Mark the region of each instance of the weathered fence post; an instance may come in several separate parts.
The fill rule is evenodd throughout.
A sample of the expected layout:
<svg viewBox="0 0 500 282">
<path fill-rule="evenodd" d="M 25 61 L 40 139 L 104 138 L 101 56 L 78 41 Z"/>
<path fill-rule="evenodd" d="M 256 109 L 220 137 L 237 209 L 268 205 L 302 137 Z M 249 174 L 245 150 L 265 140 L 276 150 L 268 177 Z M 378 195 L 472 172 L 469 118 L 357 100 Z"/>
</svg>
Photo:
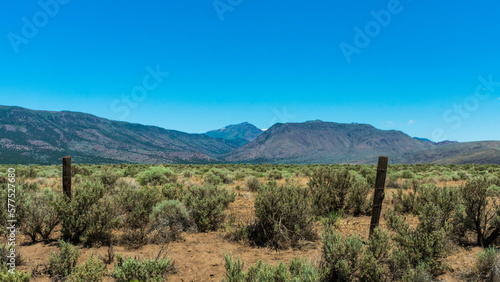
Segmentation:
<svg viewBox="0 0 500 282">
<path fill-rule="evenodd" d="M 62 163 L 63 169 L 63 192 L 68 199 L 71 199 L 71 156 L 66 156 L 64 157 L 63 158 L 63 165 Z"/>
<path fill-rule="evenodd" d="M 373 201 L 372 214 L 369 233 L 369 238 L 373 234 L 374 230 L 379 224 L 380 216 L 382 207 L 382 203 L 385 195 L 384 192 L 385 184 L 387 169 L 388 161 L 388 157 L 383 156 L 379 156 L 375 186 Z"/>
</svg>

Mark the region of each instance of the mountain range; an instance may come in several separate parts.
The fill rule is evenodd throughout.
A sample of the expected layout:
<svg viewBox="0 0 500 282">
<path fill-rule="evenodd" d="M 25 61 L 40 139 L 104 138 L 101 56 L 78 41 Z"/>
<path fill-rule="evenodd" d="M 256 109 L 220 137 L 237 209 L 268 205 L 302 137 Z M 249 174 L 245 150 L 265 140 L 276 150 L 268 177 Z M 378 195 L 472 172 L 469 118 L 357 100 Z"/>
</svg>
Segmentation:
<svg viewBox="0 0 500 282">
<path fill-rule="evenodd" d="M 231 125 L 202 134 L 193 134 L 151 126 L 110 120 L 83 113 L 65 111 L 59 112 L 31 110 L 13 106 L 0 106 L 0 163 L 19 164 L 60 164 L 62 156 L 71 155 L 74 162 L 99 164 L 106 163 L 148 163 L 152 164 L 167 163 L 256 163 L 296 163 L 300 164 L 319 163 L 375 163 L 379 155 L 389 156 L 391 163 L 422 163 L 455 164 L 475 163 L 484 164 L 500 164 L 500 141 L 465 142 L 461 143 L 450 141 L 436 143 L 424 138 L 413 138 L 400 131 L 392 130 L 381 130 L 367 124 L 349 124 L 318 121 L 312 121 L 301 123 L 278 123 L 264 131 L 247 122 Z"/>
</svg>

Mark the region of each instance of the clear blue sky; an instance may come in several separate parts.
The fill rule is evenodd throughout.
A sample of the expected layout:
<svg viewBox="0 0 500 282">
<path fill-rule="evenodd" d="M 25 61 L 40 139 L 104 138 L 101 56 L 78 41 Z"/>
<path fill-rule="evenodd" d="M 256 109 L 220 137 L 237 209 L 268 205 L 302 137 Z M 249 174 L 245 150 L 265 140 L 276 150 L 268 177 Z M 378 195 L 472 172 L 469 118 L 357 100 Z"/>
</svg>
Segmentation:
<svg viewBox="0 0 500 282">
<path fill-rule="evenodd" d="M 447 139 L 462 141 L 483 140 L 500 140 L 500 26 L 498 1 L 354 1 L 326 0 L 256 1 L 242 0 L 194 1 L 95 1 L 41 0 L 42 6 L 35 1 L 3 0 L 0 11 L 0 96 L 2 105 L 15 105 L 33 109 L 82 111 L 115 120 L 120 120 L 197 133 L 245 121 L 250 122 L 263 129 L 276 122 L 298 122 L 317 119 L 327 121 L 368 123 L 382 129 L 398 129 L 410 135 L 438 140 Z M 155 72 L 157 67 L 161 73 L 156 80 L 148 73 Z"/>
</svg>

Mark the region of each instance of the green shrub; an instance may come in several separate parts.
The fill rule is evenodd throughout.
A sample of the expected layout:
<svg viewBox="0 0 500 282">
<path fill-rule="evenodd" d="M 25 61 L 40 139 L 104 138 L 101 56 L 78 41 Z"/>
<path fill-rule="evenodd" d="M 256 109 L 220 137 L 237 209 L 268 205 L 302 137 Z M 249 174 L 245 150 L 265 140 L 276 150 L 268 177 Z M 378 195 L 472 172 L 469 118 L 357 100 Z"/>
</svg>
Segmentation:
<svg viewBox="0 0 500 282">
<path fill-rule="evenodd" d="M 268 174 L 268 179 L 271 180 L 279 180 L 283 178 L 283 175 L 281 171 L 275 170 L 271 170 Z"/>
<path fill-rule="evenodd" d="M 88 228 L 93 223 L 89 220 L 90 214 L 90 207 L 97 204 L 100 199 L 104 196 L 105 192 L 104 186 L 100 183 L 96 183 L 88 181 L 87 181 L 75 186 L 73 191 L 71 200 L 68 200 L 63 194 L 58 198 L 55 204 L 55 208 L 62 222 L 62 231 L 64 238 L 71 240 L 74 242 L 80 242 L 83 235 Z"/>
<path fill-rule="evenodd" d="M 375 167 L 363 167 L 360 171 L 359 173 L 366 179 L 366 181 L 370 187 L 374 187 L 376 179 L 376 172 Z"/>
<path fill-rule="evenodd" d="M 376 227 L 373 233 L 369 239 L 367 245 L 366 252 L 378 261 L 382 261 L 388 258 L 389 251 L 392 247 L 392 244 L 388 235 L 387 232 L 379 227 Z"/>
<path fill-rule="evenodd" d="M 396 248 L 392 254 L 392 260 L 391 269 L 394 276 L 398 279 L 400 279 L 419 266 L 419 264 L 425 264 L 426 269 L 433 275 L 437 275 L 442 273 L 446 267 L 442 261 L 446 256 L 446 247 L 448 235 L 451 233 L 452 226 L 442 219 L 443 215 L 438 206 L 432 203 L 428 203 L 423 206 L 419 215 L 419 225 L 415 228 L 410 228 L 404 216 L 395 215 L 393 210 L 389 209 L 384 215 L 388 226 L 395 234 L 393 238 L 396 243 Z"/>
<path fill-rule="evenodd" d="M 309 282 L 320 281 L 322 276 L 322 270 L 315 267 L 310 261 L 303 259 L 298 258 L 294 258 L 289 265 L 289 270 L 291 274 L 291 279 L 299 281 L 305 281 Z"/>
<path fill-rule="evenodd" d="M 0 208 L 2 209 L 0 212 L 0 222 L 3 226 L 0 230 L 0 234 L 5 234 L 7 230 L 6 227 L 9 226 L 7 220 L 12 219 L 10 215 L 14 215 L 15 219 L 17 219 L 17 225 L 23 225 L 23 221 L 26 217 L 26 212 L 30 211 L 31 207 L 27 206 L 24 200 L 27 196 L 24 188 L 25 184 L 16 180 L 18 182 L 12 183 L 15 187 L 9 187 L 7 183 L 3 184 L 0 184 Z M 14 214 L 10 213 L 9 210 L 13 211 L 13 207 L 8 205 L 8 199 L 13 199 L 12 197 L 14 194 L 12 190 L 9 191 L 9 189 L 15 189 L 15 203 L 10 202 L 11 206 L 13 203 L 15 206 L 15 210 Z"/>
<path fill-rule="evenodd" d="M 158 166 L 154 166 L 149 169 L 142 172 L 137 175 L 137 181 L 142 185 L 161 185 L 167 183 L 171 183 L 176 182 L 177 176 L 171 169 Z"/>
<path fill-rule="evenodd" d="M 412 189 L 405 194 L 400 188 L 395 195 L 393 192 L 393 198 L 394 210 L 400 213 L 418 215 L 426 204 L 435 204 L 441 213 L 440 220 L 442 225 L 452 217 L 458 203 L 459 193 L 458 189 L 446 187 L 440 188 L 433 184 L 422 184 L 414 179 L 410 184 L 406 183 L 405 186 Z"/>
<path fill-rule="evenodd" d="M 333 212 L 333 211 L 327 216 L 325 216 L 319 217 L 319 220 L 323 225 L 325 229 L 328 228 L 332 227 L 335 228 L 339 228 L 339 224 L 341 219 L 342 219 L 343 215 L 341 212 Z"/>
<path fill-rule="evenodd" d="M 61 176 L 61 170 L 59 169 L 48 169 L 44 171 L 39 171 L 36 176 L 36 177 L 41 178 L 56 178 Z"/>
<path fill-rule="evenodd" d="M 494 272 L 494 268 L 496 261 L 500 266 L 500 257 L 498 252 L 494 247 L 489 247 L 479 252 L 477 256 L 476 267 L 479 278 L 487 280 L 492 278 L 493 270 Z"/>
<path fill-rule="evenodd" d="M 36 241 L 38 235 L 40 235 L 44 241 L 48 241 L 53 230 L 59 223 L 59 218 L 54 208 L 54 204 L 56 197 L 54 192 L 47 188 L 42 191 L 30 193 L 26 198 L 23 204 L 26 208 L 25 209 L 24 219 L 22 221 L 22 229 L 23 233 L 31 238 L 32 242 Z"/>
<path fill-rule="evenodd" d="M 171 200 L 181 200 L 183 196 L 183 185 L 180 183 L 170 183 L 162 186 L 162 193 L 165 198 Z"/>
<path fill-rule="evenodd" d="M 89 181 L 85 181 L 80 184 L 75 186 L 71 201 L 62 195 L 55 201 L 55 208 L 62 222 L 62 231 L 64 238 L 76 242 L 84 242 L 87 246 L 96 243 L 105 244 L 109 243 L 111 236 L 112 229 L 119 224 L 118 212 L 112 200 L 105 196 L 105 189 L 102 183 L 94 183 Z"/>
<path fill-rule="evenodd" d="M 385 186 L 386 188 L 390 188 L 399 189 L 403 187 L 397 180 L 399 179 L 395 176 L 393 175 L 389 175 L 386 177 L 386 181 Z"/>
<path fill-rule="evenodd" d="M 420 263 L 414 268 L 409 269 L 401 278 L 401 281 L 408 282 L 420 281 L 423 282 L 430 282 L 435 281 L 435 280 L 430 272 L 429 274 L 429 268 L 427 264 L 423 263 Z"/>
<path fill-rule="evenodd" d="M 77 264 L 77 261 L 80 255 L 80 250 L 76 247 L 72 246 L 69 242 L 66 242 L 62 240 L 59 240 L 59 253 L 50 253 L 49 264 L 49 270 L 50 276 L 56 280 L 64 280 L 68 276 L 69 276 Z"/>
<path fill-rule="evenodd" d="M 123 176 L 126 177 L 136 177 L 139 172 L 141 171 L 141 167 L 144 165 L 138 165 L 128 164 L 125 169 L 123 173 Z"/>
<path fill-rule="evenodd" d="M 95 258 L 92 253 L 91 256 L 81 265 L 76 266 L 72 272 L 68 280 L 72 282 L 98 282 L 102 281 L 105 273 L 106 267 L 104 263 L 101 259 Z"/>
<path fill-rule="evenodd" d="M 121 194 L 125 191 L 130 188 L 135 189 L 139 189 L 140 187 L 139 183 L 133 178 L 119 178 L 116 182 L 112 190 L 111 189 L 112 194 L 116 195 L 116 194 L 120 195 Z"/>
<path fill-rule="evenodd" d="M 451 181 L 453 181 L 453 179 L 451 175 L 446 174 L 444 175 L 439 176 L 439 180 L 442 181 L 446 182 Z"/>
<path fill-rule="evenodd" d="M 161 234 L 163 237 L 167 235 L 173 235 L 173 239 L 179 236 L 177 232 L 188 231 L 194 231 L 196 227 L 187 209 L 183 203 L 177 200 L 164 200 L 158 204 L 154 207 L 150 216 L 151 226 L 151 230 L 154 230 Z"/>
<path fill-rule="evenodd" d="M 365 247 L 364 256 L 362 260 L 361 265 L 359 276 L 359 281 L 387 281 L 387 270 L 385 266 L 388 264 L 389 260 L 388 253 L 392 246 L 386 231 L 383 230 L 377 227 L 371 237 L 369 238 L 367 247 Z"/>
<path fill-rule="evenodd" d="M 460 197 L 462 200 L 461 205 L 457 211 L 457 221 L 463 229 L 473 231 L 476 235 L 476 244 L 487 247 L 497 239 L 500 234 L 500 201 L 499 197 L 500 191 L 487 179 L 482 176 L 476 176 L 467 181 L 465 185 L 460 187 Z"/>
<path fill-rule="evenodd" d="M 246 276 L 248 277 L 246 281 L 285 281 L 289 280 L 289 274 L 286 265 L 281 262 L 276 266 L 269 265 L 260 260 L 255 265 L 251 265 L 248 270 Z"/>
<path fill-rule="evenodd" d="M 417 202 L 419 207 L 423 207 L 428 204 L 435 204 L 440 211 L 440 215 L 439 219 L 441 220 L 440 225 L 444 226 L 445 222 L 451 219 L 459 201 L 459 190 L 455 187 L 438 187 L 433 184 L 424 184 L 420 190 L 420 192 L 417 198 Z"/>
<path fill-rule="evenodd" d="M 190 178 L 194 176 L 193 172 L 189 170 L 185 170 L 187 171 L 184 171 L 182 175 L 183 175 L 184 178 Z"/>
<path fill-rule="evenodd" d="M 345 207 L 347 196 L 351 189 L 354 182 L 354 176 L 347 170 L 340 171 L 328 168 L 319 168 L 311 177 L 308 184 L 312 194 L 313 205 L 315 210 L 316 215 L 327 215 L 333 211 L 343 211 Z"/>
<path fill-rule="evenodd" d="M 9 271 L 9 267 L 5 264 L 1 265 L 0 266 L 0 281 L 5 282 L 29 282 L 31 279 L 31 273 L 26 273 L 21 271 L 15 270 L 14 269 L 14 273 L 10 272 Z"/>
<path fill-rule="evenodd" d="M 470 178 L 470 175 L 465 171 L 462 170 L 457 172 L 458 177 L 462 180 L 466 180 Z"/>
<path fill-rule="evenodd" d="M 246 281 L 245 276 L 246 276 L 244 272 L 243 273 L 244 262 L 239 257 L 235 260 L 233 261 L 231 252 L 227 253 L 224 253 L 224 255 L 225 267 L 226 271 L 225 275 L 228 280 L 228 282 L 241 282 Z M 226 281 L 223 277 L 222 281 Z"/>
<path fill-rule="evenodd" d="M 363 214 L 367 214 L 371 204 L 370 198 L 368 196 L 370 189 L 370 187 L 366 181 L 362 176 L 358 175 L 355 180 L 348 195 L 347 204 L 348 208 L 352 211 L 353 215 L 357 216 Z"/>
<path fill-rule="evenodd" d="M 255 264 L 249 266 L 247 272 L 243 272 L 244 262 L 238 258 L 233 260 L 231 253 L 225 253 L 224 258 L 226 271 L 225 276 L 227 280 L 223 278 L 222 281 L 238 282 L 269 281 L 301 281 L 312 282 L 321 281 L 321 271 L 313 266 L 309 261 L 298 258 L 293 259 L 288 267 L 281 262 L 276 266 L 270 265 L 260 260 Z"/>
<path fill-rule="evenodd" d="M 388 253 L 391 246 L 387 233 L 377 227 L 368 242 L 367 246 L 364 247 L 360 237 L 355 235 L 342 238 L 341 234 L 330 228 L 325 228 L 322 238 L 323 247 L 321 268 L 324 274 L 323 281 L 386 281 L 386 270 L 384 266 L 387 263 Z"/>
<path fill-rule="evenodd" d="M 107 196 L 102 198 L 94 205 L 89 208 L 89 220 L 91 223 L 82 235 L 81 240 L 86 246 L 90 246 L 94 244 L 103 245 L 109 245 L 112 240 L 112 233 L 113 229 L 119 227 L 122 222 L 119 212 L 112 198 Z"/>
<path fill-rule="evenodd" d="M 268 184 L 261 189 L 255 199 L 255 214 L 257 218 L 257 222 L 250 228 L 250 238 L 256 245 L 267 245 L 277 248 L 286 248 L 290 246 L 296 246 L 300 240 L 310 240 L 315 239 L 316 235 L 313 230 L 313 222 L 314 218 L 309 195 L 308 190 L 300 187 L 288 184 L 279 187 L 274 184 Z"/>
<path fill-rule="evenodd" d="M 16 169 L 16 173 L 17 177 L 24 178 L 33 178 L 37 177 L 38 169 L 33 165 L 26 166 L 22 165 L 23 166 L 18 166 Z"/>
<path fill-rule="evenodd" d="M 206 183 L 213 185 L 219 185 L 223 183 L 223 179 L 218 175 L 214 173 L 211 170 L 203 175 L 203 181 Z"/>
<path fill-rule="evenodd" d="M 2 243 L 4 244 L 0 244 L 0 269 L 4 268 L 9 269 L 10 266 L 7 264 L 11 263 L 11 257 L 10 259 L 11 254 L 10 250 L 12 249 L 14 250 L 15 258 L 15 263 L 16 267 L 24 264 L 24 258 L 19 251 L 19 247 L 12 245 L 14 246 L 10 246 L 6 243 Z"/>
<path fill-rule="evenodd" d="M 128 187 L 123 190 L 119 198 L 122 209 L 125 216 L 125 225 L 132 229 L 144 228 L 149 222 L 149 217 L 154 207 L 161 199 L 161 192 L 155 187 L 144 186 L 140 188 Z"/>
<path fill-rule="evenodd" d="M 88 176 L 92 175 L 92 171 L 90 170 L 88 166 L 76 164 L 72 164 L 71 169 L 71 173 L 72 177 L 74 177 L 78 174 L 84 176 Z"/>
<path fill-rule="evenodd" d="M 111 275 L 115 280 L 119 282 L 140 281 L 164 281 L 165 276 L 172 267 L 170 258 L 149 259 L 145 259 L 140 261 L 131 257 L 124 259 L 119 253 L 116 257 L 116 261 L 114 265 L 114 269 L 111 273 Z"/>
<path fill-rule="evenodd" d="M 239 171 L 235 172 L 234 178 L 239 181 L 244 180 L 247 175 L 248 172 L 245 170 L 241 171 L 240 169 Z"/>
<path fill-rule="evenodd" d="M 39 191 L 39 187 L 38 183 L 34 182 L 25 182 L 23 183 L 18 183 L 18 185 L 21 184 L 23 186 L 23 190 L 26 192 L 30 193 L 31 192 L 35 192 Z"/>
<path fill-rule="evenodd" d="M 361 265 L 361 261 L 363 253 L 363 246 L 361 238 L 357 235 L 351 236 L 347 236 L 344 241 L 341 234 L 330 229 L 327 229 L 323 236 L 323 266 L 328 281 L 352 281 L 357 277 L 358 271 Z"/>
<path fill-rule="evenodd" d="M 453 181 L 456 181 L 461 180 L 461 177 L 458 175 L 454 173 L 449 176 L 451 177 Z"/>
<path fill-rule="evenodd" d="M 109 187 L 111 187 L 115 185 L 117 181 L 122 175 L 121 173 L 109 167 L 105 168 L 106 169 L 101 170 L 96 174 L 94 178 L 101 182 L 104 186 Z"/>
<path fill-rule="evenodd" d="M 418 208 L 420 207 L 417 200 L 417 195 L 422 187 L 417 179 L 412 179 L 410 186 L 407 181 L 405 184 L 405 190 L 411 190 L 406 193 L 401 189 L 397 190 L 396 195 L 393 191 L 392 198 L 392 202 L 394 205 L 394 210 L 397 212 L 407 214 L 418 214 Z M 412 188 L 410 189 L 407 188 Z"/>
<path fill-rule="evenodd" d="M 230 193 L 226 188 L 206 184 L 202 186 L 193 186 L 186 189 L 185 194 L 182 201 L 188 209 L 197 227 L 200 232 L 213 231 L 217 230 L 224 221 L 226 215 L 225 210 L 229 204 L 235 200 L 236 195 L 234 192 Z"/>
<path fill-rule="evenodd" d="M 246 275 L 246 281 L 292 281 L 290 273 L 285 264 L 281 262 L 277 266 L 273 266 L 265 263 L 260 259 L 255 265 L 251 265 L 248 269 Z"/>
<path fill-rule="evenodd" d="M 150 216 L 154 206 L 160 202 L 162 198 L 162 195 L 157 187 L 149 186 L 145 186 L 141 188 L 126 187 L 119 196 L 118 196 L 124 220 L 124 226 L 126 231 L 122 237 L 123 243 L 128 243 L 134 247 L 139 247 L 140 245 L 145 243 Z"/>
<path fill-rule="evenodd" d="M 204 182 L 213 185 L 218 185 L 223 183 L 225 184 L 229 184 L 233 182 L 233 176 L 228 172 L 230 171 L 213 168 L 206 172 L 203 176 L 203 178 Z"/>
<path fill-rule="evenodd" d="M 251 177 L 247 179 L 247 186 L 249 190 L 254 192 L 259 190 L 261 186 L 260 180 L 257 178 L 253 176 L 251 176 Z"/>
<path fill-rule="evenodd" d="M 415 176 L 414 175 L 411 171 L 407 170 L 404 170 L 401 175 L 402 178 L 407 179 L 411 179 Z"/>
<path fill-rule="evenodd" d="M 7 210 L 8 202 L 8 196 L 7 198 L 8 192 L 7 184 L 0 184 L 0 222 L 1 226 L 8 226 L 7 224 L 7 220 L 9 217 L 8 208 Z M 2 235 L 3 236 L 6 232 L 6 228 L 0 228 L 0 235 Z"/>
</svg>

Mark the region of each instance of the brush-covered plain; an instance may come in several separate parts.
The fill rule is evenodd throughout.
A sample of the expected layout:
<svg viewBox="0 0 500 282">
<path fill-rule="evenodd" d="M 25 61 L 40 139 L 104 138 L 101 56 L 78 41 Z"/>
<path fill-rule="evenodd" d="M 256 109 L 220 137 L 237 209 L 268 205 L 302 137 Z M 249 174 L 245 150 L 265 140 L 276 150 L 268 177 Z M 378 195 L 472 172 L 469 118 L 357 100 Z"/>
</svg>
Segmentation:
<svg viewBox="0 0 500 282">
<path fill-rule="evenodd" d="M 0 165 L 0 213 L 3 226 L 7 226 L 8 168 L 15 168 L 16 179 L 16 274 L 8 274 L 7 256 L 11 246 L 0 245 L 1 258 L 0 281 L 161 281 L 167 280 L 204 281 L 431 281 L 436 278 L 448 281 L 492 281 L 500 276 L 500 165 L 389 165 L 381 221 L 372 237 L 368 238 L 376 165 L 258 165 L 228 164 L 206 165 L 135 165 L 129 164 L 97 165 L 73 164 L 72 169 L 72 198 L 68 200 L 62 192 L 62 166 L 18 165 Z M 6 244 L 9 235 L 4 227 L 0 232 Z"/>
</svg>

